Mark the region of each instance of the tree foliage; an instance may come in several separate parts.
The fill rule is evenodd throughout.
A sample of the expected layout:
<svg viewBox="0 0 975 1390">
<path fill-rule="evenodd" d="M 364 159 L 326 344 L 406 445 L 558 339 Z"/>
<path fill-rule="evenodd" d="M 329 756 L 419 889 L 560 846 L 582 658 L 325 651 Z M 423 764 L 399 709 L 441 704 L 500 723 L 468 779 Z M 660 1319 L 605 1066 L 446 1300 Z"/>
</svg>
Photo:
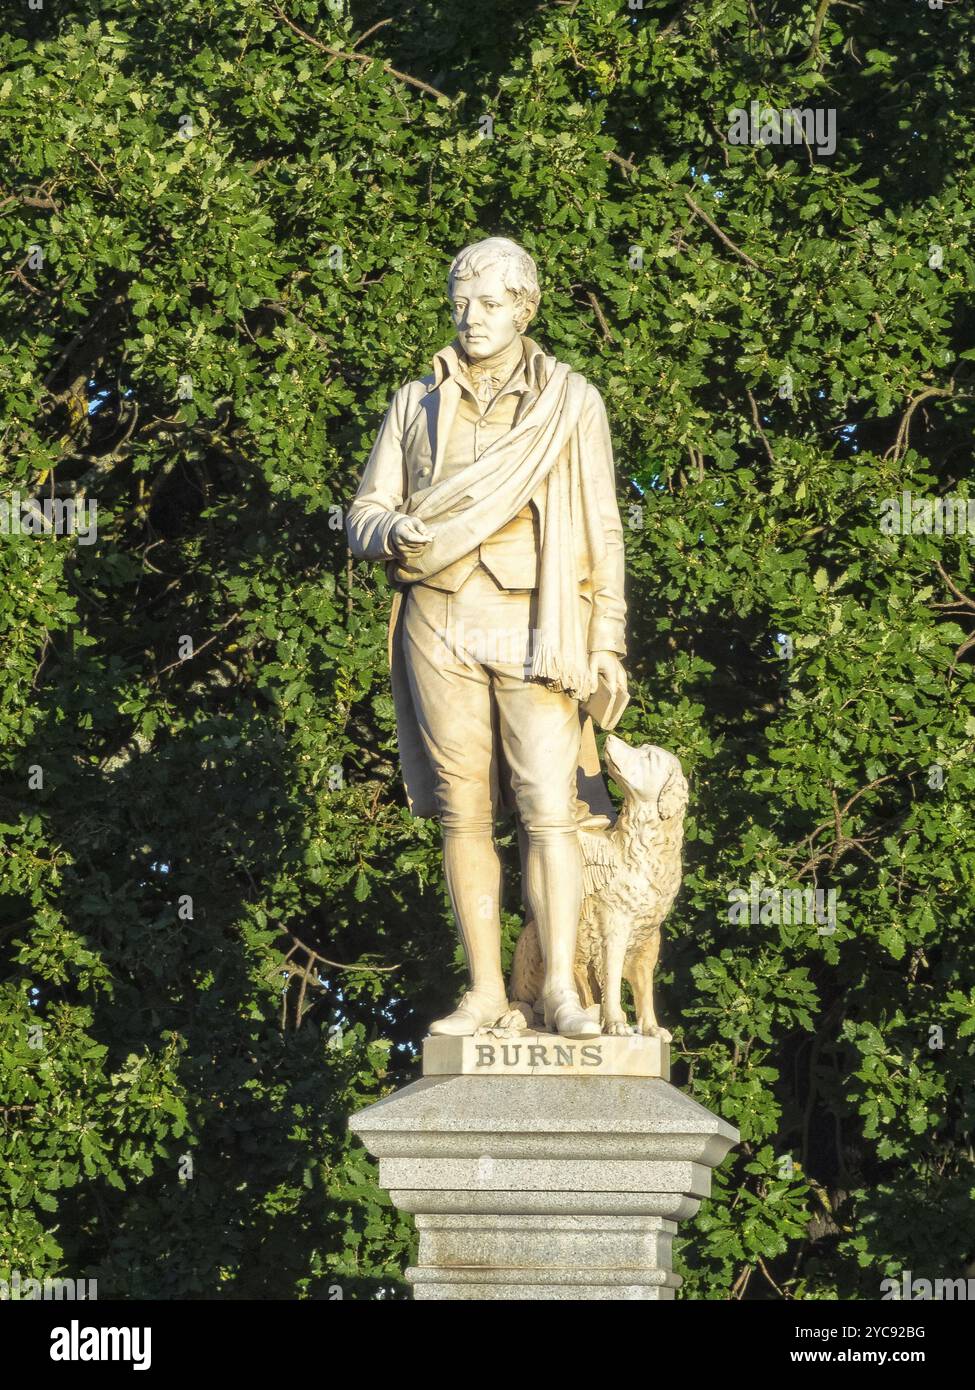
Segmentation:
<svg viewBox="0 0 975 1390">
<path fill-rule="evenodd" d="M 667 930 L 660 981 L 662 1017 L 675 1026 L 676 1081 L 743 1131 L 681 1246 L 686 1297 L 876 1298 L 884 1275 L 954 1276 L 971 1260 L 974 1005 L 971 534 L 894 534 L 880 524 L 885 498 L 968 496 L 973 410 L 972 17 L 962 5 L 589 0 L 421 0 L 373 3 L 68 0 L 15 14 L 2 41 L 0 354 L 4 496 L 97 503 L 97 535 L 0 535 L 2 884 L 0 903 L 0 1270 L 99 1277 L 102 1297 L 399 1297 L 411 1235 L 343 1126 L 346 1114 L 414 1076 L 419 1036 L 457 991 L 461 965 L 441 884 L 437 826 L 408 817 L 398 779 L 385 658 L 386 584 L 350 563 L 340 522 L 389 396 L 448 339 L 443 280 L 450 255 L 480 235 L 510 234 L 534 251 L 544 278 L 537 338 L 600 387 L 613 425 L 628 553 L 633 701 L 621 731 L 675 750 L 692 782 L 685 885 Z M 731 111 L 760 107 L 835 110 L 837 149 L 730 141 Z M 751 887 L 835 891 L 836 929 L 730 916 L 729 893 Z M 505 946 L 518 929 L 512 890 Z"/>
</svg>

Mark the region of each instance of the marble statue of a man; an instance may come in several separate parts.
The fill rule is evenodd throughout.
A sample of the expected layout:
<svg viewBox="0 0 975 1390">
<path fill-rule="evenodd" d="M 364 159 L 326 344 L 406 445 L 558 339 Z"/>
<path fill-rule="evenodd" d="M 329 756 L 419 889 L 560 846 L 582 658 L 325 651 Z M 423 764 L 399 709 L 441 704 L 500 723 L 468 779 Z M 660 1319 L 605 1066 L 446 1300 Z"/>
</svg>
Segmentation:
<svg viewBox="0 0 975 1390">
<path fill-rule="evenodd" d="M 580 769 L 595 750 L 584 704 L 604 709 L 625 700 L 624 551 L 607 417 L 599 391 L 524 335 L 541 298 L 536 268 L 529 254 L 509 239 L 490 238 L 464 248 L 449 267 L 448 290 L 457 337 L 434 357 L 432 373 L 395 391 L 347 520 L 351 548 L 356 557 L 384 561 L 395 591 L 390 633 L 390 655 L 401 759 L 411 810 L 441 820 L 447 885 L 468 960 L 472 985 L 453 1012 L 432 1024 L 431 1033 L 469 1035 L 496 1022 L 508 1010 L 500 956 L 501 867 L 492 832 L 502 805 L 516 809 L 522 841 L 526 904 L 537 926 L 545 968 L 543 996 L 546 1024 L 570 1039 L 598 1035 L 600 1027 L 581 1006 L 572 968 L 584 881 L 579 826 L 588 810 L 579 798 Z"/>
</svg>

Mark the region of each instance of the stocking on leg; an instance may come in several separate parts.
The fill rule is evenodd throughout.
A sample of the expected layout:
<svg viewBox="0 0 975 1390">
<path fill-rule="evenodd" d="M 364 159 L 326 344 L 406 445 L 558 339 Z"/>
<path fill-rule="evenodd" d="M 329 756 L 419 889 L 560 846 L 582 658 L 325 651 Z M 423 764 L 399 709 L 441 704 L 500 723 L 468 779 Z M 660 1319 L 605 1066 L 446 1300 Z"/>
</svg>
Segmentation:
<svg viewBox="0 0 975 1390">
<path fill-rule="evenodd" d="M 537 926 L 545 970 L 543 991 L 546 1021 L 564 1036 L 575 1037 L 597 1036 L 601 1028 L 584 1011 L 578 997 L 574 980 L 574 961 L 578 923 L 583 897 L 582 855 L 577 830 L 574 825 L 571 829 L 542 828 L 529 829 L 526 874 L 526 892 L 530 909 Z"/>
<path fill-rule="evenodd" d="M 469 832 L 443 829 L 445 877 L 469 968 L 472 987 L 455 1012 L 431 1025 L 431 1032 L 469 1035 L 478 1027 L 493 1023 L 506 1011 L 507 999 L 501 968 L 500 934 L 501 865 L 490 829 Z"/>
</svg>

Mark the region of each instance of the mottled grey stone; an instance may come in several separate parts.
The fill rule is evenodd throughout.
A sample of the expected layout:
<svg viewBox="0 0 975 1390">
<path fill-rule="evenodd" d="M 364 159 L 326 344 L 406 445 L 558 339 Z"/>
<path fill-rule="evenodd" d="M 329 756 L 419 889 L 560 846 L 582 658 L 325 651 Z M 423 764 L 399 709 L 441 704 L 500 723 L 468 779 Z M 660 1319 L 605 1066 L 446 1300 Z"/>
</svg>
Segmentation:
<svg viewBox="0 0 975 1390">
<path fill-rule="evenodd" d="M 733 1128 L 662 1079 L 627 1076 L 468 1076 L 426 1077 L 352 1117 L 349 1125 L 380 1161 L 380 1181 L 398 1208 L 415 1214 L 420 1238 L 418 1264 L 406 1272 L 418 1300 L 624 1299 L 653 1300 L 672 1298 L 680 1280 L 671 1271 L 671 1245 L 678 1221 L 692 1215 L 710 1190 L 710 1175 L 739 1137 Z"/>
<path fill-rule="evenodd" d="M 669 1267 L 676 1222 L 659 1217 L 499 1215 L 486 1216 L 421 1214 L 415 1219 L 419 1234 L 419 1267 L 525 1268 L 526 1255 L 534 1268 L 565 1268 L 574 1253 L 578 1267 L 590 1269 L 594 1265 L 605 1271 Z"/>
<path fill-rule="evenodd" d="M 581 1215 L 592 1214 L 627 1215 L 661 1215 L 677 1222 L 697 1213 L 702 1199 L 673 1193 L 589 1192 L 556 1191 L 552 1192 L 516 1192 L 455 1190 L 438 1192 L 427 1189 L 389 1189 L 390 1196 L 397 1208 L 415 1215 L 422 1213 L 453 1214 L 493 1214 Z"/>
</svg>

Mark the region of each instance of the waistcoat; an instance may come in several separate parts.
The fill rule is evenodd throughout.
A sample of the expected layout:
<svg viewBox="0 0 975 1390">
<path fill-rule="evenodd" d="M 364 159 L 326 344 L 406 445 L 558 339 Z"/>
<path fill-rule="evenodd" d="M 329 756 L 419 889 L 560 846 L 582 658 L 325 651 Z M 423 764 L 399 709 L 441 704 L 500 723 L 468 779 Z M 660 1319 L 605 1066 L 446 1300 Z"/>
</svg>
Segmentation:
<svg viewBox="0 0 975 1390">
<path fill-rule="evenodd" d="M 536 509 L 529 503 L 507 524 L 474 551 L 423 582 L 430 587 L 455 593 L 479 564 L 505 589 L 534 589 L 537 585 L 539 542 L 539 523 Z M 477 403 L 465 387 L 451 428 L 438 478 L 449 478 L 476 460 L 487 447 L 512 427 L 522 395 L 515 390 L 497 395 L 483 415 L 479 410 Z"/>
</svg>

